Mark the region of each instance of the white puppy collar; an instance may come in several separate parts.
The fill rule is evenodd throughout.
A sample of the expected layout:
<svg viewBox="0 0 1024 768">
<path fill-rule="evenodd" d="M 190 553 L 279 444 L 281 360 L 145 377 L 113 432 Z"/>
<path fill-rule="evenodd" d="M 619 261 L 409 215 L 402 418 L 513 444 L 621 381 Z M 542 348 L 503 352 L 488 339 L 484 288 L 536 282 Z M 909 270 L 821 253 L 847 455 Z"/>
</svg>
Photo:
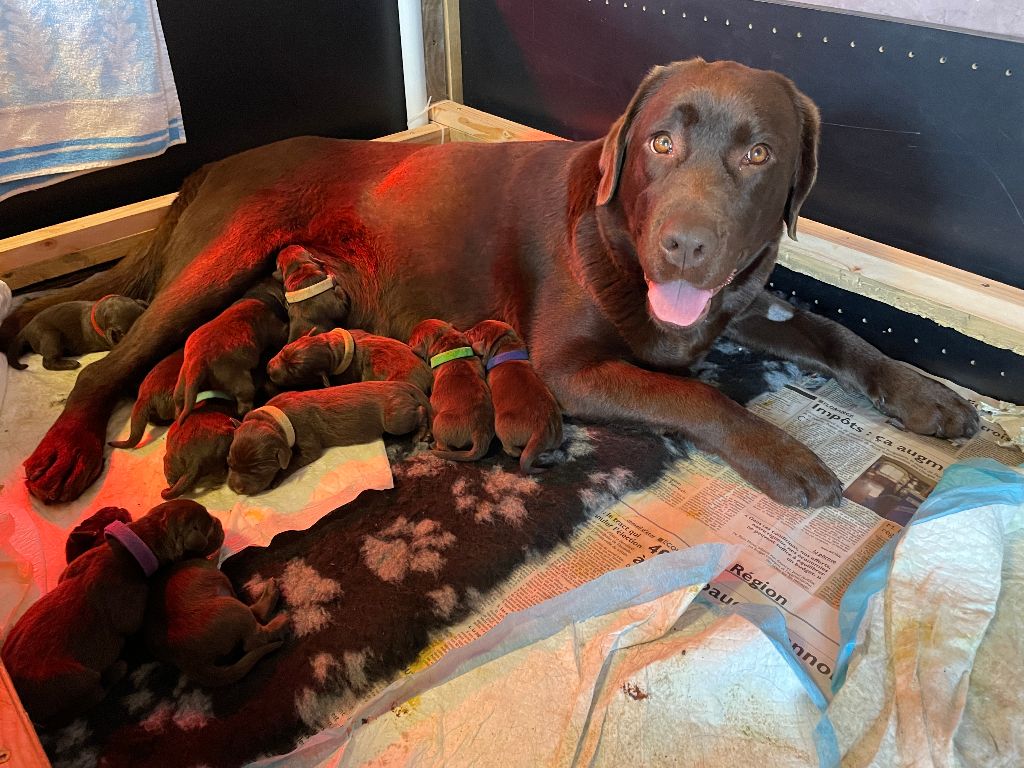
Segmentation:
<svg viewBox="0 0 1024 768">
<path fill-rule="evenodd" d="M 250 411 L 249 415 L 260 412 L 264 413 L 269 416 L 281 427 L 285 434 L 287 446 L 290 448 L 294 446 L 296 441 L 296 435 L 295 430 L 290 420 L 283 410 L 275 406 L 269 405 L 265 405 Z"/>
<path fill-rule="evenodd" d="M 344 345 L 344 352 L 342 358 L 332 371 L 332 375 L 338 375 L 344 372 L 350 366 L 354 356 L 355 346 L 355 341 L 352 335 L 347 329 L 340 328 L 336 328 L 325 334 L 334 342 L 340 338 Z"/>
<path fill-rule="evenodd" d="M 321 281 L 301 289 L 284 293 L 285 299 L 288 304 L 298 303 L 321 294 L 333 288 L 334 284 L 334 277 L 329 275 Z"/>
</svg>

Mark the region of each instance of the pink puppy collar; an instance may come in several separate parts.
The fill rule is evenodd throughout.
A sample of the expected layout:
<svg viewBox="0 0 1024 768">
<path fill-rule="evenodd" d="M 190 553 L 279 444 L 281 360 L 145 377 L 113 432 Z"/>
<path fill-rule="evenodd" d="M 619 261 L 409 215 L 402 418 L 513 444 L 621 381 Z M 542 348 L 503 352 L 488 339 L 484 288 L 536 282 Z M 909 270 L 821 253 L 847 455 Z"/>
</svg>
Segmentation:
<svg viewBox="0 0 1024 768">
<path fill-rule="evenodd" d="M 109 539 L 115 539 L 121 543 L 136 560 L 147 577 L 152 576 L 157 570 L 159 566 L 159 561 L 147 544 L 124 523 L 120 521 L 113 521 L 104 528 L 105 537 Z"/>
</svg>

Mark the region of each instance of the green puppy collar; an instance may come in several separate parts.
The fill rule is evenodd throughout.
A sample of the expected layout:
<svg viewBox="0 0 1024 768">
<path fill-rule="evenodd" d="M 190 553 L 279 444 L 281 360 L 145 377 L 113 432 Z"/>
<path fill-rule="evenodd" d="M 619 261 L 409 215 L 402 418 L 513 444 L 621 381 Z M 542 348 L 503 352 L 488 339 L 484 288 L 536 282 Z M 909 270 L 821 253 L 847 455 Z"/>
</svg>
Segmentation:
<svg viewBox="0 0 1024 768">
<path fill-rule="evenodd" d="M 430 367 L 433 369 L 443 364 L 456 359 L 471 357 L 475 354 L 472 347 L 465 346 L 452 349 L 435 355 L 430 358 Z"/>
</svg>

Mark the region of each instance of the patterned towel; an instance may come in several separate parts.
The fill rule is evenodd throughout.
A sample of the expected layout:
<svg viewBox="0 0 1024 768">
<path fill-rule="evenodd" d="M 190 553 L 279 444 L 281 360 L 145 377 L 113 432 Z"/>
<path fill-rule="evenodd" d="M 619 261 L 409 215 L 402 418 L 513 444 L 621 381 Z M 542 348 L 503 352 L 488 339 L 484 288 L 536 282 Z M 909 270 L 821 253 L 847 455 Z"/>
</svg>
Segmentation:
<svg viewBox="0 0 1024 768">
<path fill-rule="evenodd" d="M 78 0 L 6 0 L 0 7 L 0 200 L 92 170 L 160 154 L 170 146 L 185 141 L 181 114 L 155 0 L 107 0 L 101 3 Z"/>
</svg>

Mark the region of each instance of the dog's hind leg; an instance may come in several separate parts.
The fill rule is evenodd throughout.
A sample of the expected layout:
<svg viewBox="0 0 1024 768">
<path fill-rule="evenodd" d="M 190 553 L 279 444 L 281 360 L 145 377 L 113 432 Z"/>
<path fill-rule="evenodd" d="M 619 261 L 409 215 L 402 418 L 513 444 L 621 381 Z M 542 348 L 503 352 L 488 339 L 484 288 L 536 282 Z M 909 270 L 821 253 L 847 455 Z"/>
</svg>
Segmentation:
<svg viewBox="0 0 1024 768">
<path fill-rule="evenodd" d="M 57 332 L 52 331 L 40 335 L 38 343 L 43 367 L 48 370 L 72 370 L 80 367 L 80 362 L 63 357 L 63 347 L 60 336 Z"/>
<path fill-rule="evenodd" d="M 261 624 L 266 624 L 278 601 L 280 593 L 274 578 L 267 581 L 261 594 L 257 601 L 250 606 L 250 610 L 257 621 Z"/>
</svg>

